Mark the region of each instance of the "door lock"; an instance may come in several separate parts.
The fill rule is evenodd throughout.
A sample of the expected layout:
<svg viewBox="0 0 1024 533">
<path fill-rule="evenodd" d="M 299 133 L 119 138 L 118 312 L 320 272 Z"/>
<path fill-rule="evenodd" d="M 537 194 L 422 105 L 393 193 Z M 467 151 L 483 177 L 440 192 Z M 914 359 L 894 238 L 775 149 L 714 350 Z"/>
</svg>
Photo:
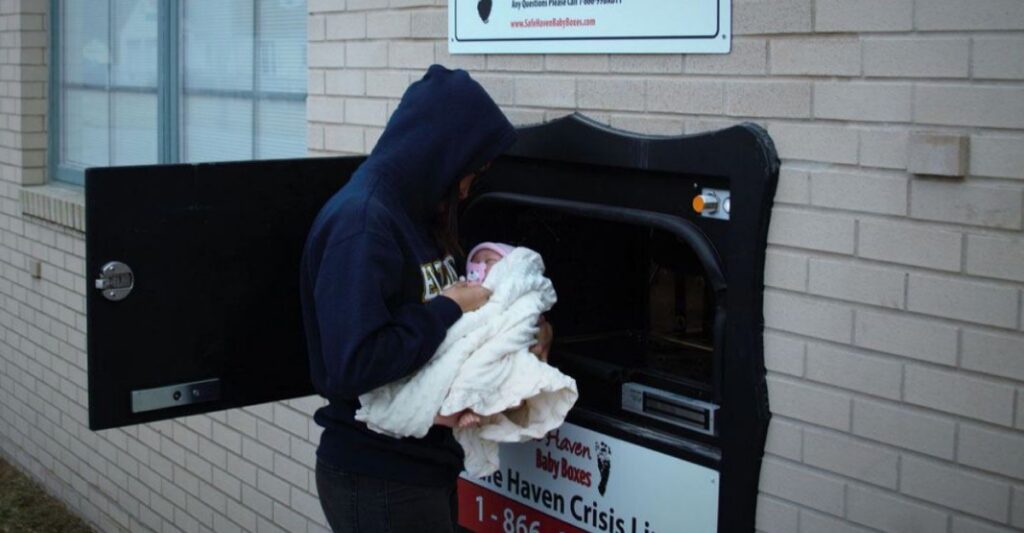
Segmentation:
<svg viewBox="0 0 1024 533">
<path fill-rule="evenodd" d="M 103 265 L 99 278 L 95 280 L 95 288 L 101 291 L 104 297 L 111 301 L 120 301 L 127 297 L 134 285 L 134 275 L 130 267 L 122 262 L 113 261 Z"/>
</svg>

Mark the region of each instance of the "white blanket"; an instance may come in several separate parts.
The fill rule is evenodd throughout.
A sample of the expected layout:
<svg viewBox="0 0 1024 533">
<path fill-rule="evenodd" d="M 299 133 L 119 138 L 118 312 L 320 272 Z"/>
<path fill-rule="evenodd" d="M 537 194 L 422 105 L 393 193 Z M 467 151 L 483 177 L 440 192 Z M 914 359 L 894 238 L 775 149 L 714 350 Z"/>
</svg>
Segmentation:
<svg viewBox="0 0 1024 533">
<path fill-rule="evenodd" d="M 354 416 L 374 431 L 397 437 L 422 437 L 428 432 L 437 413 L 448 415 L 470 409 L 483 417 L 480 427 L 454 430 L 454 435 L 465 451 L 465 469 L 472 476 L 481 477 L 489 475 L 498 469 L 498 442 L 519 442 L 539 438 L 561 425 L 579 395 L 575 381 L 537 358 L 529 349 L 535 342 L 538 317 L 555 303 L 556 296 L 550 280 L 543 276 L 544 264 L 538 253 L 521 247 L 515 249 L 491 268 L 483 286 L 493 291 L 488 302 L 476 311 L 466 313 L 452 326 L 432 359 L 413 375 L 373 390 L 360 396 L 361 407 Z"/>
</svg>

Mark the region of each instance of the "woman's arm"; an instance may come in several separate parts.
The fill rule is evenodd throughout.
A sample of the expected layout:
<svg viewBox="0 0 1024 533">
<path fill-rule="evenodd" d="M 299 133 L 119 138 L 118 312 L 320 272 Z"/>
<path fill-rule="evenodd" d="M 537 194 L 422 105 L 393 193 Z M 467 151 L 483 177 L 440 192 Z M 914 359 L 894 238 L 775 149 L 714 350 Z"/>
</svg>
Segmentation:
<svg viewBox="0 0 1024 533">
<path fill-rule="evenodd" d="M 447 330 L 462 314 L 459 305 L 449 297 L 439 296 L 427 303 L 408 303 L 393 309 L 388 308 L 388 300 L 397 296 L 403 271 L 401 254 L 397 245 L 381 235 L 360 233 L 333 244 L 325 250 L 315 282 L 314 301 L 326 374 L 326 394 L 344 398 L 354 398 L 377 387 L 409 375 L 428 361 L 443 340 Z"/>
</svg>

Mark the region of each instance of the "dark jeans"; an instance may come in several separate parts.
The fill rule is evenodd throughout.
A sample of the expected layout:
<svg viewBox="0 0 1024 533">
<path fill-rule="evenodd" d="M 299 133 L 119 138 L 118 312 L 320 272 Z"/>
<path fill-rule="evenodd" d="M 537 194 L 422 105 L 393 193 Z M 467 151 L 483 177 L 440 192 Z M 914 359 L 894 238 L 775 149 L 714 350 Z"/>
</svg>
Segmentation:
<svg viewBox="0 0 1024 533">
<path fill-rule="evenodd" d="M 340 470 L 318 460 L 316 466 L 316 479 L 320 502 L 330 526 L 335 533 L 353 533 L 357 532 L 376 533 L 448 533 L 462 531 L 457 525 L 457 496 L 455 484 L 445 487 L 422 487 L 368 477 Z"/>
</svg>

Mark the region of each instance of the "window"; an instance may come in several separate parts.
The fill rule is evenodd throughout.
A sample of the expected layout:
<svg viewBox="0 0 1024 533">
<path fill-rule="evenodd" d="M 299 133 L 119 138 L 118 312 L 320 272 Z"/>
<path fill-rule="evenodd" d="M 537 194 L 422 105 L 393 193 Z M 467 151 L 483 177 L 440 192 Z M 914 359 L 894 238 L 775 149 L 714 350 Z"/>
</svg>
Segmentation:
<svg viewBox="0 0 1024 533">
<path fill-rule="evenodd" d="M 93 0 L 54 0 L 51 143 L 50 162 L 53 175 L 61 181 L 81 184 L 85 167 L 100 166 L 300 157 L 306 154 L 306 1 L 302 0 Z"/>
</svg>

